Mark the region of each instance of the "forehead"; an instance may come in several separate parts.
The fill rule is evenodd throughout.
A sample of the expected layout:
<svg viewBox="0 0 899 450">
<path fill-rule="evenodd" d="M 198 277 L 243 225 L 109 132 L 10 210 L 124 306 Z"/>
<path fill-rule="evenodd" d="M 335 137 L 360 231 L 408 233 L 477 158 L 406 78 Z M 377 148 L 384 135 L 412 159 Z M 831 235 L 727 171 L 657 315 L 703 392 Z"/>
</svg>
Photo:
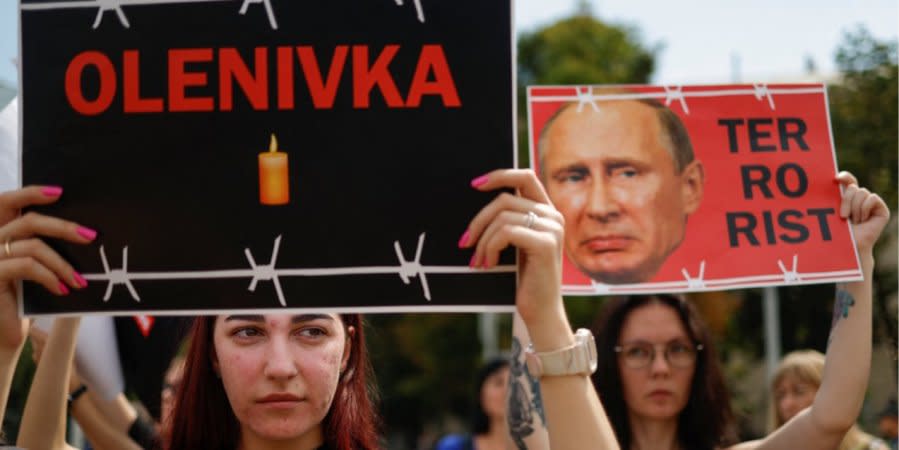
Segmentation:
<svg viewBox="0 0 899 450">
<path fill-rule="evenodd" d="M 663 145 L 662 130 L 657 111 L 645 104 L 634 101 L 599 102 L 599 112 L 585 105 L 579 112 L 577 106 L 572 105 L 563 110 L 548 129 L 546 159 L 573 157 L 594 158 L 632 158 L 653 160 L 659 163 L 673 165 L 673 159 L 669 150 Z"/>
<path fill-rule="evenodd" d="M 805 376 L 800 372 L 796 370 L 787 370 L 781 374 L 776 380 L 775 385 L 776 389 L 785 389 L 797 386 L 805 385 L 814 387 L 816 384 L 813 380 Z"/>
<path fill-rule="evenodd" d="M 649 303 L 631 311 L 624 320 L 619 338 L 620 342 L 645 341 L 653 343 L 665 343 L 675 339 L 689 340 L 689 335 L 675 310 L 669 306 L 657 303 Z"/>
</svg>

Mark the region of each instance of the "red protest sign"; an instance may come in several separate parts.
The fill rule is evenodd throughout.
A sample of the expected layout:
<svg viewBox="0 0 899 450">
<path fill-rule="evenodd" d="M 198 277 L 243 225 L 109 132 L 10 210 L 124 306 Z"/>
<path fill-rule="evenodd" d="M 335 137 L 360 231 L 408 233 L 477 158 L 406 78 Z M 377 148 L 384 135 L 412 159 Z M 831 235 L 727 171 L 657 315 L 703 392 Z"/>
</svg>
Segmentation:
<svg viewBox="0 0 899 450">
<path fill-rule="evenodd" d="M 732 85 L 667 87 L 651 86 L 531 86 L 528 91 L 529 124 L 531 160 L 555 205 L 565 217 L 565 263 L 563 281 L 565 294 L 696 291 L 796 283 L 818 283 L 861 279 L 859 264 L 848 223 L 839 217 L 840 192 L 834 178 L 837 171 L 824 85 Z"/>
</svg>

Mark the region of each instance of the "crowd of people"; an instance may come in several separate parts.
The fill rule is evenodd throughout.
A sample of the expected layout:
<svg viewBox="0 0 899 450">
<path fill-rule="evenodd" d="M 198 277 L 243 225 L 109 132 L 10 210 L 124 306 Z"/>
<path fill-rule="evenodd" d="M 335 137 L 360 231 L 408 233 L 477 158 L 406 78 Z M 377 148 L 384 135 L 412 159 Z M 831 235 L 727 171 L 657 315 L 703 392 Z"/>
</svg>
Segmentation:
<svg viewBox="0 0 899 450">
<path fill-rule="evenodd" d="M 513 345 L 513 359 L 487 370 L 478 386 L 481 412 L 473 437 L 444 441 L 441 448 L 497 449 L 500 431 L 507 445 L 520 448 L 735 449 L 771 448 L 792 449 L 854 448 L 864 441 L 871 449 L 883 448 L 855 428 L 867 384 L 871 353 L 871 282 L 874 244 L 888 220 L 889 210 L 878 196 L 858 187 L 855 178 L 843 172 L 836 179 L 844 187 L 840 215 L 851 222 L 865 279 L 839 286 L 833 327 L 826 357 L 812 354 L 788 355 L 772 384 L 774 416 L 771 433 L 759 441 L 736 443 L 732 412 L 717 356 L 705 324 L 688 301 L 675 295 L 630 296 L 609 301 L 597 328 L 594 366 L 576 359 L 556 366 L 550 355 L 592 345 L 592 336 L 571 330 L 561 296 L 562 215 L 553 208 L 536 174 L 529 170 L 497 170 L 474 180 L 473 187 L 484 192 L 513 188 L 519 196 L 499 195 L 471 220 L 463 247 L 472 251 L 477 268 L 495 265 L 502 249 L 512 245 L 521 251 L 516 307 L 519 323 Z M 30 329 L 38 364 L 16 442 L 21 448 L 54 449 L 69 448 L 64 439 L 66 412 L 71 412 L 86 433 L 93 448 L 232 449 L 364 449 L 381 447 L 376 399 L 365 342 L 365 326 L 359 314 L 228 314 L 196 318 L 190 332 L 188 352 L 173 370 L 182 374 L 166 383 L 165 420 L 149 425 L 122 400 L 117 408 L 83 389 L 73 362 L 79 317 L 58 318 L 47 335 Z M 5 409 L 11 377 L 30 328 L 28 320 L 18 317 L 16 299 L 19 281 L 36 282 L 60 296 L 85 286 L 83 278 L 42 240 L 49 237 L 89 245 L 93 236 L 84 225 L 33 213 L 18 215 L 22 208 L 57 201 L 64 191 L 54 186 L 31 186 L 0 194 L 0 241 L 6 242 L 0 256 L 1 412 Z M 510 398 L 506 412 L 497 406 L 497 398 Z"/>
<path fill-rule="evenodd" d="M 437 443 L 437 450 L 550 449 L 704 450 L 795 449 L 881 450 L 895 445 L 895 403 L 879 415 L 884 428 L 892 430 L 893 442 L 885 443 L 861 431 L 856 424 L 868 382 L 871 361 L 873 247 L 889 219 L 889 209 L 880 197 L 859 186 L 855 177 L 842 171 L 835 179 L 843 192 L 838 216 L 850 222 L 864 280 L 838 285 L 827 355 L 808 351 L 787 354 L 771 382 L 771 425 L 767 437 L 739 443 L 729 394 L 709 328 L 684 296 L 664 294 L 626 296 L 607 301 L 594 330 L 572 330 L 562 299 L 563 255 L 569 255 L 591 278 L 612 284 L 647 280 L 681 241 L 686 220 L 702 198 L 703 165 L 695 160 L 683 125 L 653 102 L 608 104 L 601 114 L 574 115 L 571 108 L 560 110 L 539 145 L 541 170 L 499 169 L 472 179 L 471 187 L 481 192 L 501 192 L 472 218 L 459 243 L 460 251 L 470 252 L 474 270 L 496 267 L 503 249 L 516 247 L 519 259 L 511 358 L 489 362 L 478 377 L 471 435 L 451 435 Z M 22 281 L 37 284 L 62 298 L 89 282 L 44 240 L 53 239 L 89 246 L 99 234 L 88 225 L 23 210 L 56 202 L 64 195 L 64 187 L 42 185 L 9 190 L 0 194 L 0 420 L 5 412 L 13 373 L 27 339 L 37 365 L 15 445 L 32 449 L 64 449 L 68 414 L 79 423 L 93 449 L 234 449 L 349 450 L 382 448 L 383 440 L 363 317 L 349 313 L 225 314 L 195 318 L 188 334 L 186 352 L 172 361 L 168 371 L 150 382 L 153 414 L 139 412 L 121 392 L 111 396 L 99 395 L 74 363 L 81 317 L 60 317 L 44 332 L 19 315 L 17 302 Z M 580 129 L 602 134 L 610 143 L 622 127 L 632 129 L 653 155 L 667 164 L 648 204 L 671 215 L 665 222 L 639 219 L 633 196 L 614 185 L 606 159 L 620 162 L 629 158 L 616 154 L 591 159 L 583 156 L 592 146 L 571 134 Z M 613 258 L 596 249 L 609 243 L 579 246 L 599 225 L 616 222 L 637 230 L 643 223 L 656 226 L 644 234 L 657 237 Z M 626 125 L 608 123 L 605 114 L 633 113 Z"/>
</svg>

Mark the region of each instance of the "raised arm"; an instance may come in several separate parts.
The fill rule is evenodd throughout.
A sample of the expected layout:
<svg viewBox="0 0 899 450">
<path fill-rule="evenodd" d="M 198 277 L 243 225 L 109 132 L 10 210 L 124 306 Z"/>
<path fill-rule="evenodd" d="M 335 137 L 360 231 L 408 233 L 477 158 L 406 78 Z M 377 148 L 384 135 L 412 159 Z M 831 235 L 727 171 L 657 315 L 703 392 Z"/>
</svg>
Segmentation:
<svg viewBox="0 0 899 450">
<path fill-rule="evenodd" d="M 64 449 L 69 448 L 65 441 L 68 386 L 80 318 L 59 318 L 54 323 L 33 379 L 23 414 L 17 442 L 18 446 L 31 449 Z"/>
<path fill-rule="evenodd" d="M 12 281 L 6 280 L 0 288 L 0 423 L 2 423 L 8 400 L 9 392 L 19 356 L 23 347 L 28 327 L 28 321 L 19 317 L 17 307 L 14 290 L 10 285 Z"/>
<path fill-rule="evenodd" d="M 530 336 L 533 349 L 538 352 L 548 352 L 571 346 L 575 340 L 563 306 L 561 292 L 563 220 L 561 214 L 553 208 L 546 193 L 532 170 L 496 170 L 474 180 L 471 185 L 481 191 L 514 188 L 519 195 L 501 194 L 477 214 L 460 242 L 460 246 L 475 249 L 472 259 L 472 266 L 488 268 L 497 264 L 500 251 L 511 245 L 519 249 L 519 266 L 516 308 Z M 539 382 L 550 446 L 554 450 L 583 449 L 587 442 L 592 449 L 618 449 L 613 432 L 588 375 L 544 376 Z M 540 426 L 539 403 L 535 404 L 530 418 L 535 426 Z M 518 448 L 528 448 L 524 440 L 518 440 Z M 519 429 L 517 437 L 525 438 L 526 433 Z M 525 400 L 533 404 L 534 396 Z M 517 407 L 513 398 L 512 408 Z M 509 410 L 509 416 L 517 412 Z"/>
<path fill-rule="evenodd" d="M 69 411 L 81 427 L 92 447 L 98 450 L 132 449 L 139 450 L 140 448 L 128 435 L 128 430 L 130 423 L 137 419 L 137 414 L 121 392 L 114 400 L 105 403 L 118 408 L 106 408 L 116 410 L 114 414 L 106 414 L 99 408 L 98 403 L 102 401 L 92 389 L 88 389 L 78 374 L 75 364 L 71 364 L 69 380 L 67 387 Z M 32 357 L 38 365 L 48 341 L 48 334 L 36 327 L 32 327 L 29 334 L 32 344 Z"/>
<path fill-rule="evenodd" d="M 36 237 L 41 235 L 59 238 L 78 243 L 87 243 L 92 240 L 79 233 L 79 229 L 89 234 L 89 230 L 73 223 L 34 214 L 20 216 L 20 210 L 28 206 L 53 203 L 61 196 L 62 189 L 50 186 L 33 186 L 17 190 L 0 193 L 0 422 L 3 417 L 14 372 L 28 329 L 28 321 L 19 317 L 17 299 L 18 284 L 24 279 L 37 282 L 53 293 L 63 295 L 68 292 L 68 287 L 81 288 L 83 281 L 63 259 Z"/>
<path fill-rule="evenodd" d="M 513 319 L 512 355 L 510 374 L 507 418 L 511 440 L 508 447 L 518 450 L 549 450 L 550 445 L 545 413 L 540 387 L 540 381 L 529 373 L 526 364 L 525 350 L 531 342 L 526 326 L 520 315 L 516 312 Z"/>
<path fill-rule="evenodd" d="M 840 216 L 851 222 L 862 269 L 864 280 L 841 285 L 837 287 L 832 326 L 821 385 L 811 406 L 800 413 L 765 439 L 750 446 L 744 445 L 739 448 L 782 449 L 807 449 L 836 448 L 846 433 L 855 422 L 861 409 L 869 377 L 872 340 L 872 283 L 874 260 L 872 251 L 874 244 L 889 219 L 889 210 L 881 198 L 858 186 L 855 177 L 846 172 L 842 172 L 836 177 L 843 187 Z"/>
</svg>

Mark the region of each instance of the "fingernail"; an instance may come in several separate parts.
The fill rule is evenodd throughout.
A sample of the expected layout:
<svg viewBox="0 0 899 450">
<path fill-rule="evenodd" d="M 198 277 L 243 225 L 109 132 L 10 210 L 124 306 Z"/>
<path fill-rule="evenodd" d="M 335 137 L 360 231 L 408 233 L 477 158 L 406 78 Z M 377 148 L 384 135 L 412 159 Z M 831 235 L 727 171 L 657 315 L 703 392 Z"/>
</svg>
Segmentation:
<svg viewBox="0 0 899 450">
<path fill-rule="evenodd" d="M 82 288 L 87 287 L 88 283 L 86 279 L 84 279 L 82 275 L 77 272 L 74 272 L 73 277 L 76 282 L 76 286 L 77 285 Z"/>
<path fill-rule="evenodd" d="M 78 234 L 86 239 L 91 240 L 91 241 L 95 239 L 97 235 L 96 231 L 89 228 L 79 226 L 76 230 Z"/>
<path fill-rule="evenodd" d="M 477 259 L 477 255 L 476 253 L 472 255 L 472 256 L 469 263 L 469 267 L 474 268 L 477 266 L 477 262 L 476 257 Z"/>
<path fill-rule="evenodd" d="M 61 195 L 63 191 L 62 187 L 54 186 L 46 186 L 41 189 L 42 194 L 49 197 L 57 197 Z"/>
<path fill-rule="evenodd" d="M 59 290 L 61 293 L 61 295 L 67 295 L 69 294 L 69 290 L 66 286 L 62 281 L 60 281 L 58 286 Z"/>
<path fill-rule="evenodd" d="M 468 243 L 470 236 L 470 230 L 466 230 L 461 237 L 458 243 L 458 247 L 461 248 L 465 247 Z"/>
<path fill-rule="evenodd" d="M 475 188 L 479 187 L 487 183 L 489 179 L 487 175 L 483 175 L 476 178 L 471 181 L 471 186 Z"/>
</svg>

